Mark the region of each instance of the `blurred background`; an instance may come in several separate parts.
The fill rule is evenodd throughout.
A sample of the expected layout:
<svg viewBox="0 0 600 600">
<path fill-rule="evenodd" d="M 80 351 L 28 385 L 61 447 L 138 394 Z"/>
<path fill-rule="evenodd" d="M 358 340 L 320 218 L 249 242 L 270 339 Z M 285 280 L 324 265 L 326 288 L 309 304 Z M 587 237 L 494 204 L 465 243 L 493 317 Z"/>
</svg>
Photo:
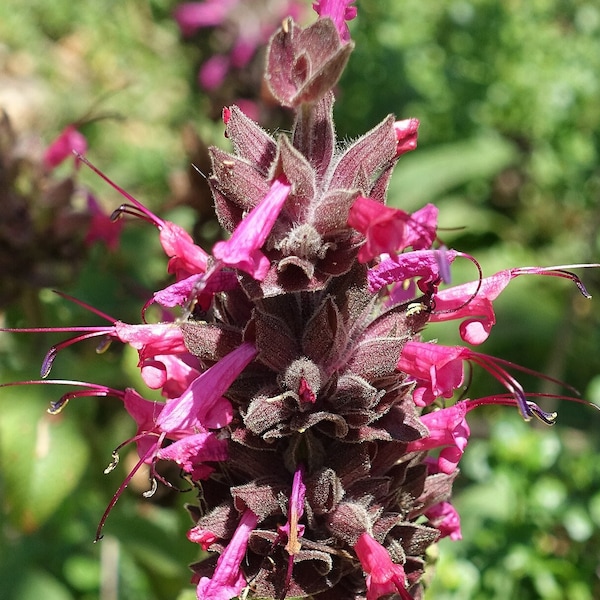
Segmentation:
<svg viewBox="0 0 600 600">
<path fill-rule="evenodd" d="M 0 244 L 0 322 L 3 327 L 41 327 L 107 324 L 101 317 L 51 291 L 57 289 L 95 307 L 115 319 L 137 324 L 143 302 L 166 282 L 166 262 L 153 227 L 140 221 L 109 229 L 105 217 L 124 200 L 88 168 L 76 170 L 71 159 L 55 167 L 44 162 L 44 150 L 72 123 L 87 137 L 89 160 L 153 211 L 186 227 L 207 250 L 219 235 L 205 181 L 191 163 L 207 174 L 207 145 L 227 146 L 220 117 L 221 107 L 234 102 L 272 131 L 289 127 L 289 115 L 273 107 L 260 85 L 263 42 L 290 11 L 303 23 L 313 20 L 309 1 L 263 0 L 222 3 L 232 7 L 209 26 L 194 30 L 174 0 L 36 1 L 5 0 L 0 6 Z M 349 140 L 374 126 L 389 113 L 420 119 L 419 150 L 401 158 L 390 187 L 389 204 L 411 211 L 431 201 L 440 207 L 440 236 L 448 246 L 475 255 L 487 275 L 509 267 L 595 262 L 600 255 L 600 7 L 591 0 L 531 0 L 526 2 L 487 0 L 358 0 L 359 18 L 350 25 L 356 48 L 339 87 L 335 112 L 339 140 Z M 190 522 L 183 504 L 197 502 L 196 492 L 182 493 L 160 487 L 152 499 L 144 499 L 148 478 L 134 479 L 110 514 L 101 543 L 92 543 L 101 515 L 136 458 L 135 447 L 123 449 L 118 469 L 104 476 L 113 449 L 136 431 L 117 399 L 77 398 L 59 416 L 46 415 L 46 407 L 68 389 L 48 386 L 0 388 L 0 600 L 181 600 L 195 597 L 187 564 L 199 558 L 199 549 L 184 538 Z M 429 598 L 439 600 L 592 600 L 600 597 L 600 417 L 595 408 L 571 402 L 541 401 L 543 408 L 560 412 L 554 428 L 521 421 L 516 410 L 483 408 L 471 414 L 472 435 L 455 488 L 455 503 L 462 517 L 463 542 L 442 541 L 433 555 Z M 600 272 L 578 271 L 594 299 L 586 301 L 568 281 L 554 278 L 518 277 L 496 302 L 497 324 L 480 350 L 571 383 L 589 401 L 600 405 Z M 93 341 L 61 350 L 51 376 L 145 389 L 136 371 L 137 353 L 115 345 L 98 357 Z M 69 334 L 0 334 L 0 381 L 36 379 L 46 351 Z M 468 396 L 477 397 L 503 391 L 492 377 L 474 371 Z M 456 323 L 431 325 L 426 334 L 446 344 L 459 343 Z M 566 393 L 544 379 L 517 374 L 528 392 Z M 476 278 L 473 268 L 456 263 L 455 282 Z"/>
</svg>

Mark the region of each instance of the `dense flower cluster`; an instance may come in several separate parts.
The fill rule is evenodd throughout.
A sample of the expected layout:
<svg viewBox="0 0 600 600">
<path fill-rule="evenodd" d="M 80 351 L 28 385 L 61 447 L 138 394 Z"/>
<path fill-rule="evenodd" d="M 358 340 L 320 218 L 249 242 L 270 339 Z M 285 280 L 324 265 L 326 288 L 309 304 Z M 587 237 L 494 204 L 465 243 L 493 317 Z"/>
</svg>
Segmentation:
<svg viewBox="0 0 600 600">
<path fill-rule="evenodd" d="M 345 21 L 356 14 L 348 1 L 322 1 L 315 6 L 321 18 L 304 30 L 288 18 L 269 41 L 265 79 L 276 101 L 296 112 L 292 133 L 272 137 L 235 106 L 223 110 L 225 130 L 234 152 L 211 148 L 212 174 L 209 179 L 219 220 L 231 236 L 207 253 L 181 228 L 156 216 L 101 174 L 128 199 L 113 216 L 136 215 L 156 226 L 175 282 L 148 301 L 184 313 L 171 321 L 131 325 L 116 321 L 105 327 L 79 328 L 77 336 L 51 349 L 41 371 L 46 377 L 60 348 L 91 336 L 130 344 L 138 351 L 140 372 L 149 388 L 162 390 L 165 402 L 150 402 L 132 388 L 122 391 L 84 383 L 52 405 L 51 412 L 59 412 L 68 400 L 83 396 L 116 396 L 138 425 L 134 438 L 140 458 L 108 508 L 140 467 L 147 464 L 157 480 L 156 462 L 173 460 L 202 490 L 202 506 L 191 510 L 195 523 L 187 538 L 209 552 L 209 558 L 193 566 L 199 599 L 227 600 L 245 592 L 259 598 L 311 597 L 327 600 L 375 599 L 391 595 L 406 600 L 421 598 L 426 549 L 441 537 L 461 538 L 459 517 L 450 502 L 452 484 L 470 435 L 466 413 L 485 403 L 515 405 L 524 417 L 553 423 L 555 416 L 540 409 L 523 390 L 506 363 L 463 346 L 447 347 L 421 340 L 420 333 L 428 323 L 457 319 L 462 339 L 471 344 L 483 343 L 495 322 L 492 302 L 513 278 L 527 273 L 572 279 L 588 295 L 578 278 L 562 267 L 512 269 L 459 286 L 449 286 L 451 263 L 466 256 L 442 245 L 437 236 L 437 209 L 430 204 L 412 214 L 385 206 L 387 183 L 400 156 L 416 147 L 418 120 L 389 117 L 359 139 L 345 146 L 336 139 L 332 117 L 333 90 L 353 48 Z M 462 399 L 439 408 L 436 401 L 453 397 L 465 382 L 465 363 L 482 366 L 506 387 L 506 394 L 480 399 Z"/>
</svg>

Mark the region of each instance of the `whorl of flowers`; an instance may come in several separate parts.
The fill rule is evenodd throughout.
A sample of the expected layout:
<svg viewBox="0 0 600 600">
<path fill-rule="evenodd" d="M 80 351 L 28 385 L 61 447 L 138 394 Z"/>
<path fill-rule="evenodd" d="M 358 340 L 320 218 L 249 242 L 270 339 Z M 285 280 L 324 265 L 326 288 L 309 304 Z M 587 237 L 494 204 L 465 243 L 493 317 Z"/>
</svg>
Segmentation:
<svg viewBox="0 0 600 600">
<path fill-rule="evenodd" d="M 352 51 L 345 20 L 355 15 L 348 2 L 317 2 L 320 19 L 304 30 L 288 18 L 269 41 L 265 79 L 278 103 L 296 112 L 292 134 L 269 135 L 235 106 L 223 110 L 225 130 L 234 152 L 211 148 L 212 174 L 209 179 L 219 220 L 231 236 L 206 253 L 179 227 L 156 216 L 121 189 L 128 200 L 114 215 L 136 215 L 156 225 L 175 282 L 148 301 L 183 312 L 183 317 L 162 323 L 131 325 L 114 320 L 108 327 L 77 328 L 77 336 L 51 349 L 42 368 L 46 377 L 59 348 L 91 336 L 130 344 L 138 351 L 141 374 L 149 387 L 161 390 L 166 402 L 151 402 L 132 389 L 122 391 L 84 382 L 51 406 L 57 413 L 68 400 L 81 396 L 117 396 L 136 423 L 139 461 L 111 502 L 107 513 L 135 472 L 145 463 L 157 479 L 156 461 L 174 461 L 202 490 L 202 506 L 191 510 L 195 523 L 187 537 L 209 552 L 209 558 L 193 566 L 199 599 L 227 600 L 245 592 L 256 598 L 314 597 L 323 600 L 375 599 L 390 595 L 404 599 L 421 598 L 425 550 L 442 536 L 460 539 L 460 521 L 450 502 L 452 485 L 470 433 L 465 415 L 476 406 L 493 403 L 517 406 L 525 420 L 535 416 L 551 424 L 556 415 L 543 412 L 525 393 L 504 362 L 461 346 L 449 347 L 421 341 L 420 333 L 429 322 L 458 319 L 462 339 L 474 345 L 486 340 L 495 321 L 492 302 L 515 276 L 531 273 L 569 278 L 587 295 L 578 277 L 560 267 L 512 269 L 451 288 L 450 265 L 464 255 L 437 242 L 437 209 L 431 204 L 412 214 L 385 206 L 387 184 L 400 155 L 416 147 L 418 120 L 388 117 L 358 140 L 345 145 L 336 139 L 332 117 L 333 89 Z M 475 400 L 464 399 L 434 410 L 436 400 L 450 397 L 464 384 L 464 363 L 481 366 L 506 386 L 507 394 Z"/>
</svg>

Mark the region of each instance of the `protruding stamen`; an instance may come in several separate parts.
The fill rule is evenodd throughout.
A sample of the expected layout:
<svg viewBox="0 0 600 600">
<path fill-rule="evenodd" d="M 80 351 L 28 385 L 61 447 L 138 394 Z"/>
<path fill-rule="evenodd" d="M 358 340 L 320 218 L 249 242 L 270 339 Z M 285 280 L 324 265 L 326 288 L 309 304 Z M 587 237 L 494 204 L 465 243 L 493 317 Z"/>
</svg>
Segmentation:
<svg viewBox="0 0 600 600">
<path fill-rule="evenodd" d="M 87 166 L 124 197 L 132 203 L 133 207 L 140 213 L 138 216 L 144 215 L 146 219 L 160 227 L 165 223 L 155 215 L 149 211 L 146 207 L 113 181 L 95 166 L 86 158 L 78 152 L 73 151 L 74 155 Z"/>
<path fill-rule="evenodd" d="M 533 415 L 543 422 L 548 425 L 554 425 L 558 416 L 556 412 L 551 412 L 551 413 L 543 411 L 538 405 L 531 401 L 526 401 Z"/>
<path fill-rule="evenodd" d="M 134 205 L 123 203 L 116 209 L 112 213 L 110 217 L 111 221 L 115 222 L 124 216 L 127 215 L 138 218 L 158 227 L 159 229 L 163 226 L 164 222 L 155 215 Z"/>
<path fill-rule="evenodd" d="M 100 341 L 96 348 L 96 353 L 98 354 L 102 354 L 106 352 L 108 350 L 112 343 L 112 339 L 108 336 L 107 337 Z"/>
<path fill-rule="evenodd" d="M 135 474 L 157 448 L 151 446 L 146 453 L 136 464 L 116 491 L 104 512 L 98 525 L 94 541 L 96 542 L 103 538 L 102 531 L 103 527 L 110 512 L 118 500 L 120 496 L 127 487 Z"/>
<path fill-rule="evenodd" d="M 92 330 L 81 335 L 70 338 L 50 347 L 42 363 L 41 372 L 41 377 L 46 378 L 50 372 L 55 359 L 59 351 L 77 342 L 90 338 L 105 335 L 111 331 L 111 328 L 102 327 L 100 328 L 88 328 Z"/>
<path fill-rule="evenodd" d="M 85 302 L 66 293 L 58 290 L 52 290 L 54 294 L 55 294 L 76 304 L 97 315 L 111 323 L 115 323 L 116 319 Z"/>
<path fill-rule="evenodd" d="M 114 470 L 120 462 L 120 458 L 119 454 L 116 450 L 112 452 L 112 460 L 109 464 L 104 470 L 104 474 L 108 474 Z"/>
<path fill-rule="evenodd" d="M 48 413 L 52 415 L 56 415 L 60 413 L 66 405 L 70 399 L 64 395 L 57 401 L 52 401 L 49 408 L 47 410 Z"/>
<path fill-rule="evenodd" d="M 158 487 L 158 484 L 156 478 L 152 477 L 150 481 L 151 483 L 151 488 L 143 493 L 142 496 L 145 498 L 149 498 L 153 496 L 156 492 Z"/>
<path fill-rule="evenodd" d="M 46 378 L 50 373 L 53 363 L 57 355 L 58 349 L 56 346 L 52 346 L 48 351 L 44 359 L 40 370 L 40 374 L 42 378 Z"/>
<path fill-rule="evenodd" d="M 511 271 L 516 275 L 523 274 L 536 274 L 566 278 L 572 281 L 577 287 L 583 296 L 588 299 L 592 297 L 585 287 L 579 276 L 566 269 L 583 268 L 596 268 L 600 267 L 600 263 L 579 264 L 561 265 L 546 267 L 526 267 L 516 268 Z"/>
</svg>

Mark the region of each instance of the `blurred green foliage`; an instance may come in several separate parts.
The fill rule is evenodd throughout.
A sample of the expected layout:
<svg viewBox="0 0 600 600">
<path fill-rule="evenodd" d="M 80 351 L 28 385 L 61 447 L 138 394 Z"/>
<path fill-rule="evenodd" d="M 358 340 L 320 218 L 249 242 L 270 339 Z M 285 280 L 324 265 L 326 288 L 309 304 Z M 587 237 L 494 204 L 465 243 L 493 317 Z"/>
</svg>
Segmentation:
<svg viewBox="0 0 600 600">
<path fill-rule="evenodd" d="M 525 2 L 486 0 L 358 0 L 359 18 L 351 26 L 356 48 L 340 86 L 336 114 L 339 136 L 352 137 L 372 127 L 389 112 L 422 120 L 418 151 L 402 158 L 390 187 L 390 203 L 411 210 L 432 201 L 441 208 L 442 239 L 450 246 L 475 254 L 487 274 L 511 266 L 593 261 L 599 255 L 600 127 L 600 7 L 588 0 L 532 0 Z M 111 513 L 102 543 L 92 544 L 99 518 L 135 459 L 135 449 L 124 450 L 120 467 L 106 477 L 101 476 L 115 446 L 135 433 L 118 400 L 75 399 L 59 417 L 48 417 L 43 408 L 63 390 L 33 386 L 1 389 L 0 452 L 0 600 L 168 599 L 193 597 L 187 566 L 200 552 L 184 538 L 190 523 L 182 505 L 196 496 L 163 489 L 150 501 L 141 497 L 149 482 L 134 480 Z M 222 126 L 207 119 L 209 101 L 194 89 L 194 48 L 183 45 L 170 15 L 174 0 L 79 1 L 8 0 L 0 5 L 0 101 L 19 128 L 38 132 L 48 143 L 66 124 L 81 119 L 93 162 L 159 214 L 192 229 L 197 218 L 191 208 L 173 203 L 173 179 L 188 168 L 181 130 L 190 121 L 206 143 L 224 145 Z M 445 599 L 591 600 L 600 596 L 600 487 L 598 415 L 591 407 L 561 402 L 556 429 L 531 427 L 506 410 L 481 409 L 472 425 L 473 434 L 456 487 L 456 503 L 463 520 L 464 541 L 441 543 L 428 598 Z M 498 323 L 482 350 L 573 383 L 588 399 L 600 404 L 600 310 L 564 282 L 533 277 L 517 279 L 496 303 Z M 101 246 L 92 247 L 85 269 L 67 292 L 123 321 L 138 322 L 142 302 L 164 283 L 165 262 L 152 227 L 134 222 L 125 229 L 119 251 L 111 255 Z M 92 345 L 81 344 L 60 353 L 52 376 L 101 382 L 114 387 L 140 386 L 135 354 L 116 347 L 98 358 Z M 3 315 L 6 326 L 97 325 L 101 319 L 49 292 L 32 290 Z M 46 349 L 65 335 L 0 336 L 0 380 L 34 379 Z M 78 174 L 108 208 L 117 206 L 122 199 L 88 170 Z M 489 377 L 474 374 L 470 394 L 474 397 L 500 391 Z M 446 344 L 456 342 L 456 324 L 442 324 L 427 332 Z M 556 392 L 555 386 L 526 375 L 518 377 L 528 391 Z M 591 292 L 598 296 L 598 275 L 590 270 L 582 275 Z M 457 281 L 475 277 L 471 266 L 457 267 Z"/>
</svg>

